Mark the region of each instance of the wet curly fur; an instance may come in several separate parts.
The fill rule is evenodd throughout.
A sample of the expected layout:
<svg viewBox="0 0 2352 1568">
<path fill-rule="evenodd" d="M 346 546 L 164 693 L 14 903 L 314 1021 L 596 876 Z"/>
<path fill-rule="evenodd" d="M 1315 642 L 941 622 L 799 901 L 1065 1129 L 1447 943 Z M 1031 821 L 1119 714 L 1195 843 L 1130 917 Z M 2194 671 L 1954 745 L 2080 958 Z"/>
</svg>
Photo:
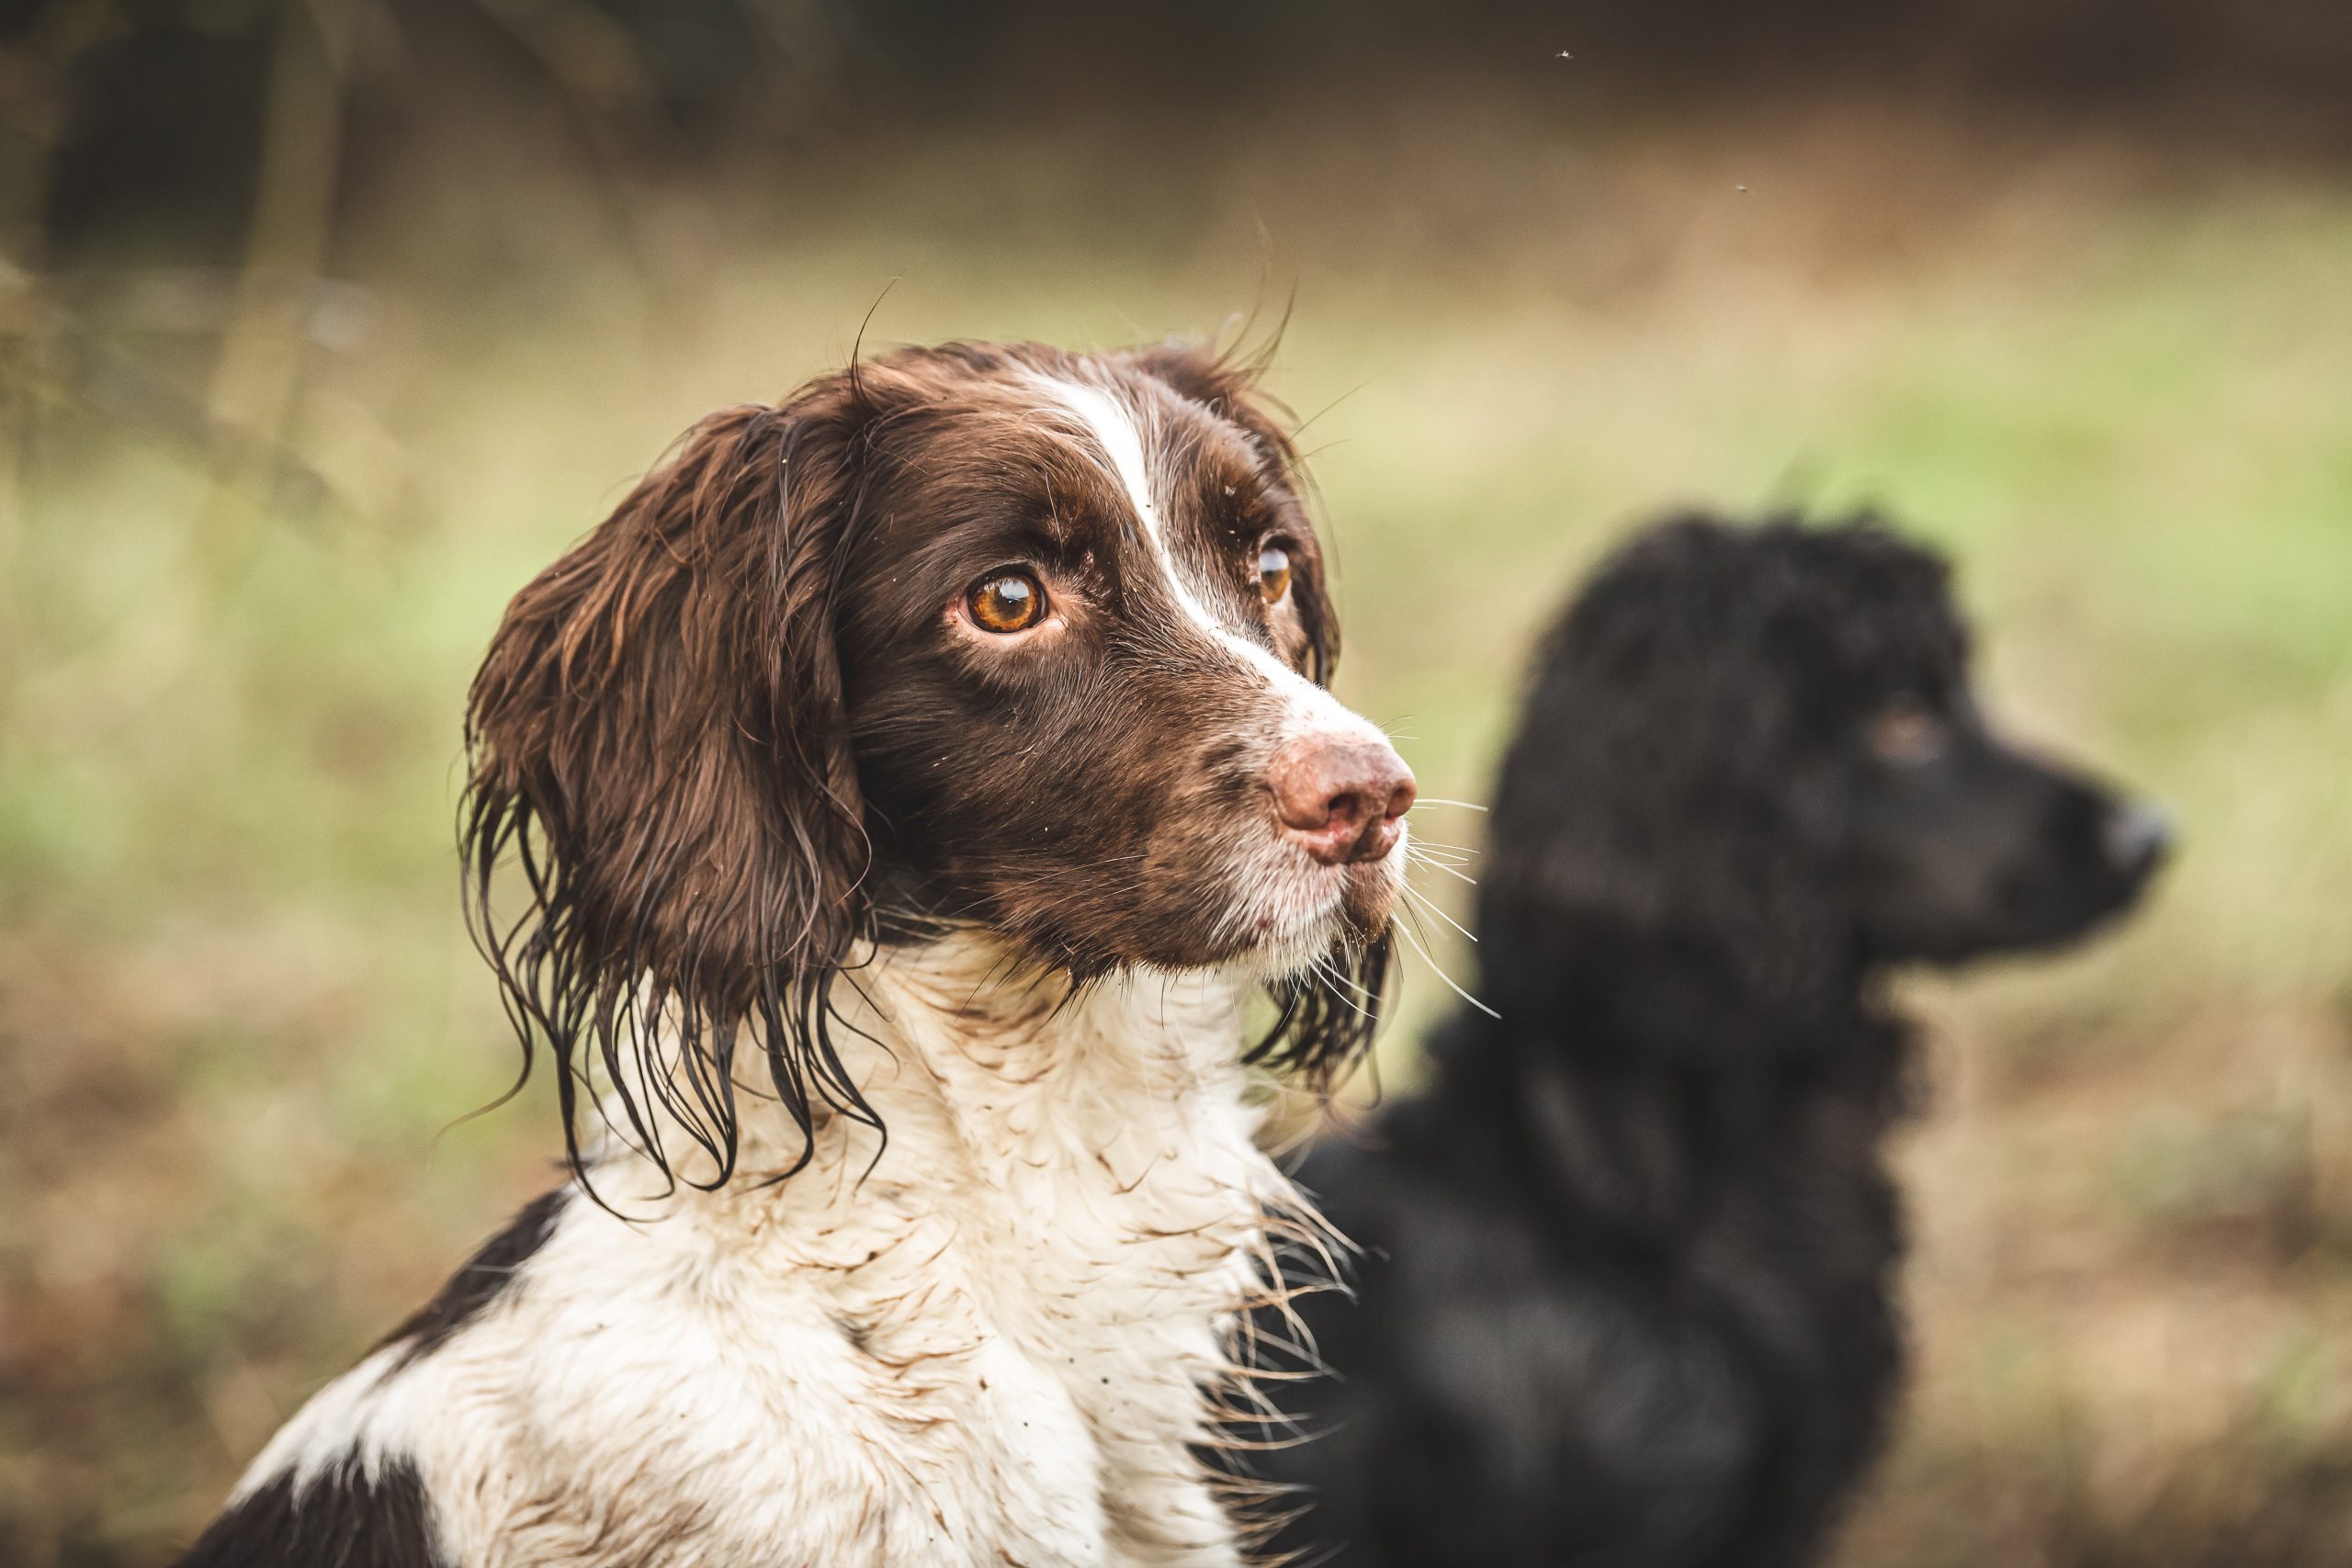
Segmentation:
<svg viewBox="0 0 2352 1568">
<path fill-rule="evenodd" d="M 1310 1156 L 1300 1178 L 1363 1250 L 1356 1302 L 1334 1292 L 1300 1303 L 1311 1342 L 1335 1373 L 1289 1401 L 1317 1437 L 1267 1461 L 1313 1499 L 1278 1543 L 1355 1564 L 1606 1564 L 1617 1568 L 1762 1568 L 1812 1561 L 1884 1437 L 1905 1357 L 1894 1290 L 1904 1229 L 1881 1145 L 1907 1100 L 1911 1030 L 1879 993 L 1885 964 L 2045 946 L 2077 935 L 2132 902 L 2163 852 L 2161 818 L 1995 739 L 1968 695 L 1968 640 L 1939 559 L 1869 520 L 1815 529 L 1785 517 L 1750 529 L 1689 515 L 1646 531 L 1601 569 L 1550 636 L 1495 799 L 1479 903 L 1479 993 L 1500 1018 L 1464 1010 L 1436 1032 L 1429 1090 Z"/>
</svg>

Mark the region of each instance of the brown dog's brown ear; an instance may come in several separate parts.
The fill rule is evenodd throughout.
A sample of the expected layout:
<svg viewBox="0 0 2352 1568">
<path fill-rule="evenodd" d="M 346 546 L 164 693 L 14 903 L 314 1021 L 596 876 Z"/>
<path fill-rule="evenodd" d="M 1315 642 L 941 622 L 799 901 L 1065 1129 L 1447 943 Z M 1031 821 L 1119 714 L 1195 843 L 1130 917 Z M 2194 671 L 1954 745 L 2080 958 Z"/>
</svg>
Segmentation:
<svg viewBox="0 0 2352 1568">
<path fill-rule="evenodd" d="M 743 1043 L 763 1053 L 773 1088 L 806 1138 L 820 1106 L 871 1119 L 827 1035 L 829 987 L 870 925 L 859 891 L 867 858 L 832 630 L 832 580 L 850 507 L 849 414 L 855 389 L 846 379 L 810 389 L 782 407 L 741 406 L 709 416 L 593 534 L 522 591 L 510 604 L 470 693 L 466 731 L 470 775 L 460 822 L 470 922 L 498 974 L 529 1066 L 537 1040 L 553 1051 L 569 1150 L 579 1167 L 582 1087 L 610 1123 L 673 1175 L 665 1139 L 682 1134 L 709 1156 L 711 1169 L 685 1179 L 715 1186 L 733 1172 L 738 1145 L 734 1057 Z M 503 865 L 517 873 L 525 907 L 493 915 L 492 881 Z"/>
</svg>

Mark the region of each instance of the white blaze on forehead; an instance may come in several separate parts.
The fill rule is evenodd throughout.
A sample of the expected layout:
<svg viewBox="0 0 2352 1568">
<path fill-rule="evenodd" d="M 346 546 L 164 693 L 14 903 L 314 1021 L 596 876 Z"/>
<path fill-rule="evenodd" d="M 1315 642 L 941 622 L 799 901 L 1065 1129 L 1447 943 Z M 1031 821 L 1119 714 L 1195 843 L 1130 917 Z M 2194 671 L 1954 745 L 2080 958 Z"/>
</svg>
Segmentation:
<svg viewBox="0 0 2352 1568">
<path fill-rule="evenodd" d="M 1165 562 L 1169 554 L 1162 533 L 1156 498 L 1152 493 L 1142 430 L 1133 409 L 1100 388 L 1080 382 L 1055 379 L 1046 383 L 1055 399 L 1073 416 L 1102 448 L 1156 552 Z"/>
<path fill-rule="evenodd" d="M 1056 378 L 1044 379 L 1048 393 L 1096 441 L 1134 511 L 1171 594 L 1186 616 L 1226 649 L 1293 696 L 1295 705 L 1330 711 L 1315 713 L 1322 727 L 1372 728 L 1269 649 L 1221 622 L 1185 580 L 1166 537 L 1161 513 L 1153 490 L 1151 468 L 1142 423 L 1133 406 L 1097 385 Z M 1330 721 L 1339 715 L 1352 723 L 1334 727 Z"/>
<path fill-rule="evenodd" d="M 1142 427 L 1134 408 L 1100 388 L 1080 382 L 1057 379 L 1049 383 L 1054 396 L 1100 446 L 1138 520 L 1146 538 L 1174 597 L 1190 618 L 1220 639 L 1241 640 L 1216 621 L 1179 571 L 1166 536 L 1151 479 Z"/>
</svg>

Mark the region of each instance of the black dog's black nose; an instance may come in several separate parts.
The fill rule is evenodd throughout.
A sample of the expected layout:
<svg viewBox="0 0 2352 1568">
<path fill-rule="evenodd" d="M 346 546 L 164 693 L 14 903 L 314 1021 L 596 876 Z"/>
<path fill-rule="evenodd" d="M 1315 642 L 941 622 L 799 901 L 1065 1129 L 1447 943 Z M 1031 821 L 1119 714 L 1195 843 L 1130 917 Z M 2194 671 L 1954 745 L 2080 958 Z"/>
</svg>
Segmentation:
<svg viewBox="0 0 2352 1568">
<path fill-rule="evenodd" d="M 2166 855 L 2174 837 L 2170 814 L 2161 807 L 2148 803 L 2135 803 L 2117 808 L 2110 815 L 2103 832 L 2103 846 L 2109 862 L 2119 872 L 2136 875 L 2153 870 Z"/>
</svg>

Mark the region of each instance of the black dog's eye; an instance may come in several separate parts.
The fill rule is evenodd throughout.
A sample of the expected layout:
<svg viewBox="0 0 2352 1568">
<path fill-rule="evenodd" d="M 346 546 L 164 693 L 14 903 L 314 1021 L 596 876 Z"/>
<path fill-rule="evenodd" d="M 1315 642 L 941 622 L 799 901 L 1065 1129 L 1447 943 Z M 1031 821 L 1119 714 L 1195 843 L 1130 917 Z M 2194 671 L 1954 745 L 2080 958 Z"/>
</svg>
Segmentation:
<svg viewBox="0 0 2352 1568">
<path fill-rule="evenodd" d="M 1267 544 L 1261 547 L 1258 559 L 1259 584 L 1263 600 L 1269 604 L 1278 604 L 1287 592 L 1292 576 L 1290 553 L 1279 544 Z"/>
<path fill-rule="evenodd" d="M 1934 761 L 1944 752 L 1950 735 L 1943 720 L 1917 699 L 1898 697 L 1878 712 L 1870 722 L 1867 740 L 1873 754 L 1885 762 L 1900 765 L 1915 765 Z"/>
<path fill-rule="evenodd" d="M 1046 597 L 1042 583 L 1029 571 L 1014 570 L 995 573 L 968 590 L 965 604 L 973 622 L 984 630 L 998 634 L 1011 634 L 1030 628 L 1045 617 Z"/>
</svg>

